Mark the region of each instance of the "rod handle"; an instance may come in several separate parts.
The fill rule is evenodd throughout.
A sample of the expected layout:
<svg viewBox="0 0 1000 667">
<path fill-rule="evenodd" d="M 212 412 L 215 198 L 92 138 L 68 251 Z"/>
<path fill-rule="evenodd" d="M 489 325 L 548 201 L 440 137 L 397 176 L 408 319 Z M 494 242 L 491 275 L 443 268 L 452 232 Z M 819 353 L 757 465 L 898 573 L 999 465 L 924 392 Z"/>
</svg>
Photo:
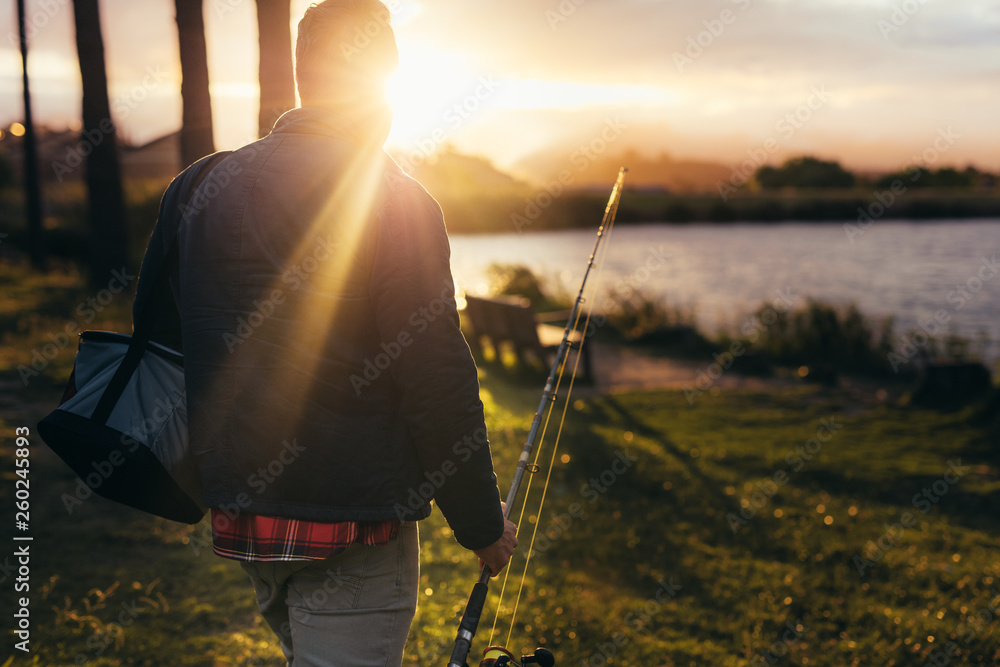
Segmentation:
<svg viewBox="0 0 1000 667">
<path fill-rule="evenodd" d="M 466 667 L 466 662 L 471 646 L 471 642 L 476 632 L 485 603 L 488 591 L 487 583 L 477 582 L 474 586 L 459 626 L 458 634 L 450 661 L 448 662 L 449 667 Z"/>
</svg>

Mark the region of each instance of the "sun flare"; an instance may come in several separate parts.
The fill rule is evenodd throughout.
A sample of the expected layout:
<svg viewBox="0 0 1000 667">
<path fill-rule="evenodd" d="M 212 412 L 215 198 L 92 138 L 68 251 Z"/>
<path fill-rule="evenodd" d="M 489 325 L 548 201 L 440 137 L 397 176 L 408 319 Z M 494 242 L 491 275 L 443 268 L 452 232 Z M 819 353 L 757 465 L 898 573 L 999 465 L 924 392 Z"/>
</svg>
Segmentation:
<svg viewBox="0 0 1000 667">
<path fill-rule="evenodd" d="M 400 44 L 400 67 L 387 86 L 387 93 L 395 113 L 395 117 L 389 142 L 398 145 L 415 145 L 418 141 L 438 143 L 456 125 L 448 113 L 453 105 L 474 89 L 477 78 L 471 69 L 463 63 L 460 56 L 443 52 L 424 45 L 410 45 Z"/>
</svg>

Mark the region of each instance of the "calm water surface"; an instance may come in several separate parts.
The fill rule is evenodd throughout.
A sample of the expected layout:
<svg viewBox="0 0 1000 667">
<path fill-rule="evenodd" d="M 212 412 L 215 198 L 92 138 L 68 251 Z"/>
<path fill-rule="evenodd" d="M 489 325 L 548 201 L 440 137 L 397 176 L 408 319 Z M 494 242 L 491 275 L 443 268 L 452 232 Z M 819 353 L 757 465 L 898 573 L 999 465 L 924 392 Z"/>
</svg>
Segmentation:
<svg viewBox="0 0 1000 667">
<path fill-rule="evenodd" d="M 946 329 L 972 338 L 984 330 L 993 341 L 1000 341 L 1000 270 L 988 266 L 1000 252 L 1000 219 L 972 221 L 878 221 L 851 242 L 842 223 L 812 223 L 701 225 L 677 226 L 658 224 L 620 226 L 615 228 L 608 247 L 603 285 L 612 286 L 622 278 L 638 282 L 647 293 L 664 297 L 670 302 L 694 308 L 700 326 L 708 331 L 737 327 L 758 304 L 774 299 L 778 291 L 791 291 L 802 303 L 808 296 L 839 304 L 854 302 L 869 316 L 896 315 L 896 333 L 908 332 L 942 309 L 949 319 Z M 487 289 L 487 267 L 493 262 L 524 264 L 566 293 L 576 294 L 595 235 L 596 229 L 522 234 L 452 235 L 453 272 L 460 287 L 474 294 Z M 995 356 L 1000 347 L 994 343 L 990 356 Z"/>
</svg>

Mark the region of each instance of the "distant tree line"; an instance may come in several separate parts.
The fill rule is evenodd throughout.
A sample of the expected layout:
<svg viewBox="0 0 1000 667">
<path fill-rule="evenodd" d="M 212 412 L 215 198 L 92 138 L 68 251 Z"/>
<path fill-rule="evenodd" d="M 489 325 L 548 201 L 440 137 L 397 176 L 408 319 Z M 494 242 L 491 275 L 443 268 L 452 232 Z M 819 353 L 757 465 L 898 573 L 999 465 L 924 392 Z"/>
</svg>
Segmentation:
<svg viewBox="0 0 1000 667">
<path fill-rule="evenodd" d="M 779 167 L 765 166 L 757 171 L 755 177 L 762 189 L 800 188 L 852 188 L 856 182 L 856 176 L 843 168 L 838 162 L 822 160 L 809 156 L 790 159 Z"/>
<path fill-rule="evenodd" d="M 910 187 L 917 188 L 984 189 L 995 187 L 997 180 L 997 176 L 988 172 L 982 172 L 970 166 L 961 171 L 951 167 L 935 170 L 919 167 L 906 171 L 889 174 L 878 179 L 874 185 L 881 188 L 891 187 L 895 181 L 901 180 Z"/>
<path fill-rule="evenodd" d="M 909 188 L 976 189 L 994 189 L 998 182 L 998 176 L 969 166 L 960 171 L 952 166 L 935 170 L 924 167 L 915 167 L 873 178 L 861 176 L 850 172 L 835 161 L 826 161 L 810 156 L 790 158 L 780 166 L 764 166 L 757 170 L 754 179 L 762 190 L 775 190 L 787 188 L 802 189 L 848 189 L 858 186 L 872 186 L 887 189 L 900 180 Z"/>
</svg>

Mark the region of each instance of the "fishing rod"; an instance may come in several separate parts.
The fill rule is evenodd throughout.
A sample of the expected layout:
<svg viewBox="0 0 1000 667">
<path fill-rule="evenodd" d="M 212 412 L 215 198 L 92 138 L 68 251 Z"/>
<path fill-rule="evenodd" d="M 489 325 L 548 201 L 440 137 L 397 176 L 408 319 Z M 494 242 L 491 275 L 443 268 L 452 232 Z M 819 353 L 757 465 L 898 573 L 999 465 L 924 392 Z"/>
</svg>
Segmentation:
<svg viewBox="0 0 1000 667">
<path fill-rule="evenodd" d="M 555 392 L 562 375 L 565 360 L 571 347 L 581 348 L 587 333 L 585 326 L 578 343 L 570 343 L 571 333 L 576 329 L 580 316 L 580 308 L 584 300 L 584 290 L 602 240 L 613 226 L 620 199 L 626 168 L 622 167 L 613 186 L 585 271 L 555 358 L 542 393 L 538 408 L 534 416 L 507 495 L 503 519 L 509 518 L 526 471 L 537 472 L 538 466 L 528 463 L 547 406 L 551 407 L 557 397 Z M 483 565 L 478 581 L 474 586 L 459 626 L 453 650 L 448 667 L 467 667 L 467 660 L 485 603 L 488 591 L 488 583 L 492 573 L 488 566 Z M 552 652 L 539 647 L 532 656 L 522 656 L 520 664 L 514 661 L 513 653 L 502 647 L 490 647 L 486 652 L 480 667 L 499 667 L 537 664 L 541 667 L 552 667 L 555 661 Z M 527 559 L 532 556 L 529 548 Z"/>
</svg>

